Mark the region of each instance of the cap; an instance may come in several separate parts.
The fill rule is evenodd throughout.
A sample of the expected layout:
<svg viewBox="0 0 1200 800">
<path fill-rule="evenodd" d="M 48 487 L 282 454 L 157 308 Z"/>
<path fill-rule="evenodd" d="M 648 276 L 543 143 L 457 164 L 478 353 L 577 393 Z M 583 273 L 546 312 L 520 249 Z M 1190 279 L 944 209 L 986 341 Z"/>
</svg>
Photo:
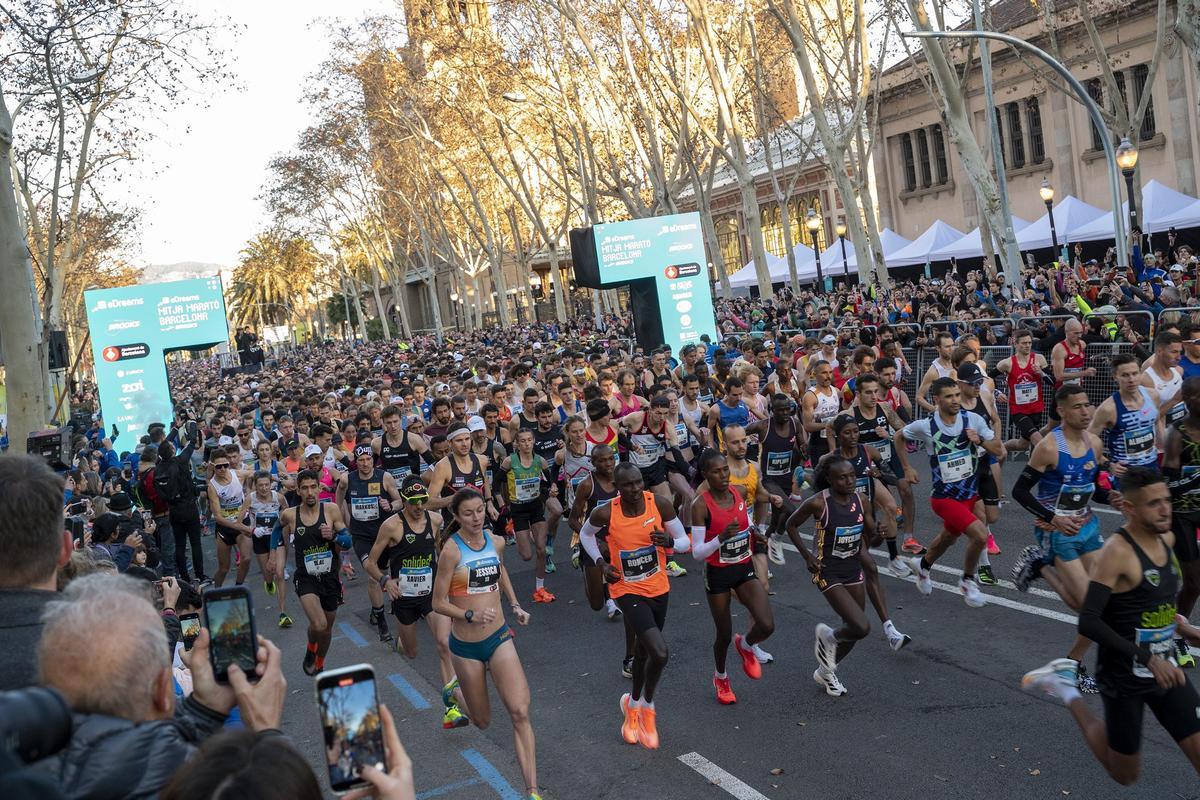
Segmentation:
<svg viewBox="0 0 1200 800">
<path fill-rule="evenodd" d="M 425 484 L 418 480 L 417 481 L 407 482 L 403 487 L 400 492 L 402 499 L 408 502 L 426 502 L 429 498 L 429 492 Z"/>
<path fill-rule="evenodd" d="M 228 445 L 233 444 L 233 438 L 224 434 L 223 436 L 219 437 L 217 442 L 218 446 L 224 446 Z"/>
<path fill-rule="evenodd" d="M 307 458 L 316 455 L 324 455 L 321 447 L 315 444 L 309 444 L 304 451 L 304 457 Z"/>
<path fill-rule="evenodd" d="M 1102 316 L 1113 315 L 1117 314 L 1118 312 L 1117 308 L 1112 305 L 1104 305 L 1093 310 L 1093 314 Z"/>
<path fill-rule="evenodd" d="M 486 424 L 481 416 L 476 415 L 468 418 L 467 421 L 467 430 L 472 433 L 486 430 Z"/>
<path fill-rule="evenodd" d="M 294 438 L 283 442 L 283 451 L 286 452 L 290 450 L 299 446 L 299 440 Z"/>
<path fill-rule="evenodd" d="M 1179 263 L 1172 265 L 1169 269 L 1170 272 L 1184 272 L 1184 267 Z"/>
<path fill-rule="evenodd" d="M 979 385 L 983 383 L 984 377 L 976 363 L 966 362 L 957 367 L 957 380 L 961 382 Z"/>
<path fill-rule="evenodd" d="M 374 451 L 371 445 L 366 443 L 364 443 L 356 446 L 353 450 L 353 454 L 356 459 L 362 455 L 367 455 L 374 456 Z"/>
<path fill-rule="evenodd" d="M 835 336 L 831 334 L 824 335 L 820 340 L 822 344 L 835 344 L 837 340 Z"/>
</svg>

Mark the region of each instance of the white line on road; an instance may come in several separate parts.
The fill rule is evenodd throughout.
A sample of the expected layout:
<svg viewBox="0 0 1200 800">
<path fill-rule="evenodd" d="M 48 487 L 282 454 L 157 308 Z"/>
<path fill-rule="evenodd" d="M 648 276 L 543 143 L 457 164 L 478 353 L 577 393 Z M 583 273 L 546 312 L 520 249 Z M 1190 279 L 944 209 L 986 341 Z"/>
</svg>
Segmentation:
<svg viewBox="0 0 1200 800">
<path fill-rule="evenodd" d="M 739 800 L 768 800 L 770 799 L 725 770 L 713 763 L 696 752 L 692 752 L 678 756 L 678 760 L 690 767 L 712 783 Z"/>
</svg>

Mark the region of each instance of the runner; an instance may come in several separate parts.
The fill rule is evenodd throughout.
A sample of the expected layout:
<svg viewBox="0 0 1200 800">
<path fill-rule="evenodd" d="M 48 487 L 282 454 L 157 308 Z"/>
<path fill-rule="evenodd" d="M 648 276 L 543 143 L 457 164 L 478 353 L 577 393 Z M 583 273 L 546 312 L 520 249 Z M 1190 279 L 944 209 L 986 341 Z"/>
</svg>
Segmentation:
<svg viewBox="0 0 1200 800">
<path fill-rule="evenodd" d="M 397 486 L 401 485 L 409 476 L 420 475 L 421 456 L 430 449 L 423 436 L 403 430 L 403 416 L 400 408 L 394 405 L 389 405 L 382 411 L 383 435 L 372 440 L 372 447 L 382 469 L 391 475 Z"/>
<path fill-rule="evenodd" d="M 924 442 L 929 450 L 933 488 L 931 503 L 932 511 L 943 520 L 943 528 L 923 556 L 910 558 L 910 565 L 917 574 L 917 587 L 922 594 L 929 595 L 932 591 L 931 567 L 961 535 L 966 534 L 968 539 L 964 556 L 963 574 L 959 586 L 965 601 L 970 607 L 980 607 L 987 603 L 974 578 L 979 557 L 986 544 L 986 527 L 975 515 L 973 509 L 979 497 L 977 468 L 973 445 L 979 445 L 992 455 L 1001 456 L 1004 448 L 983 418 L 976 414 L 961 410 L 961 392 L 955 379 L 937 378 L 930 389 L 938 409 L 926 418 L 910 423 L 896 433 L 894 443 L 909 482 L 914 485 L 919 482 L 918 475 L 909 463 L 906 451 L 907 441 Z"/>
<path fill-rule="evenodd" d="M 248 495 L 248 508 L 252 525 L 252 549 L 264 579 L 264 587 L 268 595 L 278 595 L 280 604 L 279 627 L 289 627 L 293 623 L 284 610 L 286 589 L 286 584 L 275 580 L 276 571 L 272 562 L 272 536 L 281 510 L 289 507 L 282 493 L 272 488 L 273 484 L 272 475 L 264 470 L 254 476 L 252 493 Z"/>
<path fill-rule="evenodd" d="M 751 532 L 746 498 L 741 487 L 731 486 L 726 458 L 716 451 L 708 450 L 701 459 L 700 471 L 708 488 L 690 504 L 692 557 L 704 563 L 706 595 L 716 629 L 716 638 L 713 645 L 715 664 L 713 683 L 719 703 L 727 705 L 737 703 L 726 670 L 726 658 L 731 639 L 741 659 L 744 673 L 753 680 L 760 679 L 763 672 L 753 647 L 771 636 L 774 630 L 773 614 L 766 592 L 757 579 L 751 559 L 751 539 L 758 536 Z M 745 635 L 732 636 L 731 593 L 735 594 L 751 616 L 752 624 Z"/>
<path fill-rule="evenodd" d="M 515 453 L 500 464 L 508 515 L 512 521 L 519 555 L 525 562 L 535 558 L 535 589 L 532 596 L 534 603 L 552 603 L 557 598 L 545 588 L 547 535 L 546 512 L 546 497 L 557 494 L 557 489 L 549 477 L 550 466 L 542 457 L 534 452 L 535 431 L 523 427 L 517 432 Z"/>
<path fill-rule="evenodd" d="M 1106 454 L 1110 461 L 1109 473 L 1114 477 L 1113 488 L 1118 488 L 1119 480 L 1126 467 L 1158 465 L 1158 450 L 1156 443 L 1159 427 L 1159 399 L 1156 392 L 1142 385 L 1137 358 L 1132 354 L 1119 354 L 1112 359 L 1112 370 L 1118 389 L 1100 404 L 1089 427 L 1089 431 L 1099 436 L 1105 446 Z"/>
<path fill-rule="evenodd" d="M 1180 394 L 1183 381 L 1183 370 L 1179 365 L 1183 350 L 1182 339 L 1179 334 L 1171 331 L 1163 331 L 1154 340 L 1154 354 L 1145 364 L 1141 382 L 1143 386 L 1154 390 L 1159 400 L 1159 413 L 1164 419 L 1165 426 L 1169 427 L 1183 419 L 1188 413 Z"/>
<path fill-rule="evenodd" d="M 563 443 L 563 434 L 561 426 L 557 422 L 554 407 L 546 401 L 541 401 L 535 404 L 534 411 L 537 424 L 533 430 L 534 436 L 533 452 L 539 456 L 548 466 L 551 485 L 556 486 L 560 485 L 556 460 L 556 455 Z M 563 513 L 563 507 L 559 500 L 559 489 L 544 498 L 546 535 L 544 569 L 548 574 L 557 571 L 553 561 L 554 549 L 554 541 Z"/>
<path fill-rule="evenodd" d="M 568 419 L 564 426 L 565 440 L 563 447 L 555 453 L 554 460 L 565 490 L 565 509 L 573 509 L 577 490 L 579 486 L 593 471 L 591 455 L 595 446 L 586 439 L 586 425 L 582 417 L 575 416 Z M 571 546 L 572 552 L 571 559 L 572 567 L 579 570 L 580 552 L 577 527 L 569 525 L 573 532 Z"/>
<path fill-rule="evenodd" d="M 237 565 L 235 581 L 238 586 L 243 584 L 250 568 L 251 539 L 254 529 L 245 522 L 248 505 L 242 483 L 232 472 L 232 461 L 225 451 L 219 448 L 214 452 L 209 465 L 211 477 L 207 483 L 207 494 L 210 509 L 214 510 L 213 517 L 216 533 L 218 566 L 213 576 L 213 584 L 218 588 L 222 586 L 230 568 L 231 552 L 235 547 L 239 548 L 239 560 Z M 240 558 L 240 552 L 246 553 L 246 558 Z"/>
<path fill-rule="evenodd" d="M 1182 395 L 1188 416 L 1167 429 L 1162 470 L 1171 492 L 1173 515 L 1174 550 L 1183 576 L 1178 598 L 1179 613 L 1186 618 L 1190 616 L 1200 595 L 1200 546 L 1198 542 L 1200 523 L 1200 377 L 1189 377 L 1183 381 Z M 1195 659 L 1181 638 L 1176 638 L 1176 661 L 1182 667 L 1195 667 Z"/>
<path fill-rule="evenodd" d="M 897 376 L 898 362 L 890 358 L 881 358 L 876 363 L 877 375 L 879 379 L 879 390 L 877 402 L 890 408 L 901 422 L 905 424 L 913 420 L 913 408 L 907 393 L 897 385 Z M 896 485 L 900 498 L 901 513 L 898 522 L 898 528 L 903 537 L 901 548 L 904 552 L 914 555 L 922 555 L 926 550 L 915 537 L 915 502 L 911 485 L 901 473 Z M 899 472 L 903 472 L 898 458 L 893 451 L 893 463 Z"/>
<path fill-rule="evenodd" d="M 1033 335 L 1028 329 L 1017 329 L 1012 336 L 1014 354 L 997 365 L 995 369 L 1006 377 L 1006 383 L 1010 428 L 1016 432 L 1015 438 L 1005 441 L 1005 447 L 1010 452 L 1021 452 L 1035 447 L 1042 438 L 1040 431 L 1044 406 L 1042 383 L 1046 378 L 1047 362 L 1043 356 L 1032 352 Z"/>
<path fill-rule="evenodd" d="M 832 368 L 828 362 L 818 361 L 810 366 L 809 374 L 814 384 L 808 388 L 803 396 L 801 406 L 801 418 L 803 427 L 808 434 L 808 452 L 810 463 L 814 466 L 824 454 L 830 450 L 827 426 L 837 415 L 841 407 L 838 391 L 832 385 Z"/>
<path fill-rule="evenodd" d="M 323 670 L 342 593 L 336 570 L 341 551 L 353 546 L 339 506 L 319 500 L 319 478 L 316 472 L 306 469 L 298 475 L 297 482 L 301 505 L 280 511 L 279 524 L 282 538 L 291 540 L 295 549 L 296 569 L 293 579 L 296 593 L 308 619 L 306 655 L 302 664 L 306 675 L 315 675 Z"/>
<path fill-rule="evenodd" d="M 724 446 L 723 433 L 729 425 L 747 426 L 750 418 L 749 409 L 743 401 L 744 384 L 740 379 L 731 377 L 724 381 L 724 392 L 719 402 L 709 405 L 706 424 L 710 432 L 709 443 L 721 450 Z"/>
<path fill-rule="evenodd" d="M 1064 325 L 1064 339 L 1056 343 L 1051 350 L 1051 364 L 1054 381 L 1054 389 L 1056 393 L 1065 383 L 1077 383 L 1083 379 L 1093 377 L 1096 373 L 1095 368 L 1086 367 L 1086 349 L 1082 340 L 1083 330 L 1082 322 L 1072 317 Z M 1059 422 L 1056 404 L 1050 403 L 1049 420 L 1040 431 L 1041 436 L 1046 436 Z M 1116 365 L 1114 360 L 1113 367 L 1115 372 Z"/>
<path fill-rule="evenodd" d="M 690 548 L 689 539 L 670 502 L 645 490 L 641 472 L 630 464 L 622 464 L 613 471 L 618 496 L 609 503 L 595 509 L 580 528 L 581 544 L 593 561 L 598 562 L 614 599 L 636 635 L 632 673 L 633 689 L 621 697 L 620 706 L 623 714 L 622 735 L 627 743 L 657 750 L 660 740 L 656 725 L 655 690 L 668 660 L 668 651 L 663 635 L 669 599 L 669 580 L 667 576 L 667 548 L 683 553 Z M 608 529 L 609 555 L 616 556 L 611 563 L 605 561 L 597 544 L 597 535 L 603 527 Z"/>
<path fill-rule="evenodd" d="M 803 439 L 799 434 L 799 427 L 794 415 L 796 404 L 788 394 L 776 393 L 771 398 L 769 419 L 757 421 L 747 426 L 747 433 L 757 435 L 761 441 L 759 471 L 764 487 L 773 494 L 781 498 L 781 504 L 772 510 L 766 543 L 766 554 L 771 562 L 781 565 L 785 563 L 782 541 L 784 524 L 795 510 L 796 504 L 790 500 L 792 475 L 796 467 L 804 462 Z"/>
<path fill-rule="evenodd" d="M 876 517 L 876 527 L 883 536 L 889 555 L 889 566 L 902 577 L 909 574 L 908 565 L 900 559 L 897 541 L 897 506 L 887 486 L 898 484 L 902 480 L 903 470 L 892 446 L 892 437 L 904 425 L 894 411 L 877 401 L 880 383 L 875 373 L 864 373 L 857 378 L 857 392 L 849 408 L 858 432 L 858 443 L 872 447 L 878 454 L 878 466 L 882 476 L 872 480 L 872 510 L 878 509 L 882 518 Z M 906 553 L 916 549 L 918 554 L 924 550 L 914 541 L 915 548 L 905 543 Z M 850 457 L 849 453 L 843 452 L 843 457 Z"/>
<path fill-rule="evenodd" d="M 667 479 L 667 451 L 677 451 L 678 444 L 674 432 L 667 423 L 671 403 L 665 394 L 655 396 L 650 402 L 648 411 L 633 411 L 620 419 L 619 425 L 629 435 L 630 445 L 629 461 L 641 471 L 644 483 L 648 489 L 669 502 L 673 502 L 673 495 Z"/>
<path fill-rule="evenodd" d="M 916 397 L 919 408 L 925 411 L 935 411 L 935 404 L 928 399 L 928 394 L 935 380 L 954 376 L 954 371 L 950 361 L 954 346 L 954 337 L 949 332 L 939 331 L 934 338 L 934 343 L 937 354 L 922 378 L 916 393 Z"/>
<path fill-rule="evenodd" d="M 429 473 L 427 484 L 431 498 L 429 503 L 430 509 L 443 509 L 444 517 L 451 518 L 450 512 L 444 510 L 448 508 L 455 493 L 469 487 L 485 498 L 489 498 L 492 490 L 486 477 L 492 462 L 485 456 L 480 456 L 471 452 L 471 437 L 468 426 L 456 422 L 451 428 L 448 438 L 451 450 L 446 456 L 440 459 Z M 484 503 L 488 518 L 492 523 L 498 518 L 499 513 L 495 503 L 490 498 Z"/>
<path fill-rule="evenodd" d="M 1099 644 L 1096 673 L 1104 705 L 1103 720 L 1084 702 L 1074 684 L 1074 663 L 1069 659 L 1057 659 L 1023 676 L 1023 688 L 1041 691 L 1062 701 L 1069 709 L 1094 756 L 1117 783 L 1130 786 L 1138 780 L 1141 770 L 1142 719 L 1147 706 L 1200 775 L 1200 696 L 1174 661 L 1173 637 L 1177 629 L 1191 642 L 1200 646 L 1200 632 L 1177 615 L 1175 601 L 1181 578 L 1172 547 L 1170 494 L 1162 475 L 1149 468 L 1129 468 L 1122 479 L 1124 526 L 1102 546 L 1079 618 L 1079 633 Z"/>
<path fill-rule="evenodd" d="M 997 581 L 991 568 L 990 556 L 1000 554 L 1001 550 L 994 538 L 991 527 L 1000 517 L 1000 460 L 976 448 L 980 500 L 975 507 L 975 514 L 984 524 L 987 530 L 987 541 L 984 551 L 980 556 L 977 578 L 980 584 L 996 585 Z M 986 389 L 986 377 L 975 362 L 973 353 L 956 364 L 957 381 L 961 392 L 961 409 L 976 413 L 985 419 L 993 431 L 1000 431 L 1001 420 L 995 404 L 994 392 Z"/>
<path fill-rule="evenodd" d="M 505 540 L 486 531 L 487 515 L 483 496 L 470 487 L 463 487 L 450 499 L 449 508 L 458 529 L 441 546 L 433 593 L 433 610 L 450 619 L 449 649 L 456 679 L 443 689 L 443 701 L 448 707 L 453 690 L 460 688 L 467 715 L 477 728 L 486 729 L 492 720 L 486 678 L 490 672 L 493 684 L 512 720 L 516 753 L 529 800 L 541 800 L 538 794 L 534 730 L 528 714 L 530 699 L 528 683 L 513 641 L 513 634 L 504 617 L 500 596 L 503 592 L 518 623 L 526 626 L 531 615 L 521 608 L 503 562 Z"/>
<path fill-rule="evenodd" d="M 336 489 L 335 500 L 349 524 L 354 552 L 360 562 L 365 564 L 378 537 L 380 527 L 384 519 L 401 502 L 397 485 L 391 474 L 375 467 L 374 452 L 371 445 L 363 443 L 354 448 L 356 470 L 341 475 Z M 367 589 L 372 608 L 368 623 L 376 627 L 380 642 L 389 642 L 393 639 L 388 627 L 382 589 L 376 581 L 368 581 Z M 385 562 L 378 565 L 381 570 L 388 568 Z"/>
</svg>

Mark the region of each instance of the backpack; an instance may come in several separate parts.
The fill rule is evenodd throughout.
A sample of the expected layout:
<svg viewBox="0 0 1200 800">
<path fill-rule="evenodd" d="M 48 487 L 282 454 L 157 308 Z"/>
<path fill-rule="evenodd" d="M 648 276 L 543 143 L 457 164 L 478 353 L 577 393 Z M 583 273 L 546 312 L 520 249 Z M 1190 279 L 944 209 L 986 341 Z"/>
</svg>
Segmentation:
<svg viewBox="0 0 1200 800">
<path fill-rule="evenodd" d="M 176 459 L 158 463 L 153 470 L 153 483 L 155 491 L 170 505 L 174 505 L 186 499 L 188 490 L 191 482 L 190 474 L 184 476 L 181 465 Z"/>
</svg>

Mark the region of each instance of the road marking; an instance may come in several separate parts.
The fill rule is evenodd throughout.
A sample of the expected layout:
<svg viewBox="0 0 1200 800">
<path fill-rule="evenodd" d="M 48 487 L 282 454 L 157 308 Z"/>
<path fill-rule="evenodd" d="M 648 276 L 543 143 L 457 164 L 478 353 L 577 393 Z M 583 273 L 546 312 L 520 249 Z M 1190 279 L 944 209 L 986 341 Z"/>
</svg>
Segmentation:
<svg viewBox="0 0 1200 800">
<path fill-rule="evenodd" d="M 481 779 L 477 778 L 471 778 L 466 780 L 446 785 L 422 792 L 416 795 L 416 800 L 428 800 L 450 794 L 459 790 L 482 783 Z"/>
<path fill-rule="evenodd" d="M 406 700 L 417 710 L 422 710 L 430 708 L 430 703 L 417 691 L 415 687 L 399 674 L 393 674 L 388 676 L 388 680 L 392 683 Z"/>
<path fill-rule="evenodd" d="M 348 623 L 340 622 L 338 628 L 346 638 L 353 642 L 357 647 L 361 648 L 367 646 L 367 641 L 351 626 Z"/>
<path fill-rule="evenodd" d="M 484 756 L 474 749 L 463 750 L 461 755 L 478 773 L 480 780 L 490 786 L 502 800 L 523 800 L 523 795 L 512 788 L 502 775 Z"/>
<path fill-rule="evenodd" d="M 713 785 L 717 786 L 739 800 L 768 800 L 770 799 L 736 777 L 695 752 L 691 752 L 678 756 L 678 760 L 691 768 L 710 781 Z"/>
</svg>

